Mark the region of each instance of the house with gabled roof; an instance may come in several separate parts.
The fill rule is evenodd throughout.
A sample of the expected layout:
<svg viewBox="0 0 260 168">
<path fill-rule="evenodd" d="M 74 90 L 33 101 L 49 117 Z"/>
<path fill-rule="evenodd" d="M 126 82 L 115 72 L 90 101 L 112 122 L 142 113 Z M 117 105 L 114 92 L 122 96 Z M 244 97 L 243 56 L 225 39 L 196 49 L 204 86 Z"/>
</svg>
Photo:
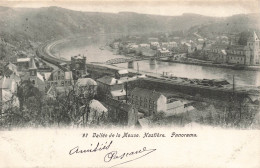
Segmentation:
<svg viewBox="0 0 260 168">
<path fill-rule="evenodd" d="M 47 89 L 48 88 L 50 88 L 52 86 L 71 86 L 73 83 L 73 78 L 72 71 L 70 71 L 67 69 L 63 67 L 59 67 L 61 68 L 55 70 L 50 73 L 45 73 L 44 76 L 46 81 L 45 81 Z"/>
<path fill-rule="evenodd" d="M 108 97 L 119 100 L 125 100 L 126 98 L 126 92 L 124 88 L 124 83 L 117 79 L 113 77 L 109 76 L 104 76 L 104 77 L 97 79 L 98 88 L 98 92 L 99 94 L 105 96 L 103 97 Z"/>
<path fill-rule="evenodd" d="M 131 91 L 130 102 L 141 112 L 145 113 L 146 116 L 149 116 L 155 114 L 159 112 L 164 112 L 164 113 L 166 117 L 190 111 L 194 109 L 193 107 L 189 105 L 190 103 L 180 100 L 175 99 L 170 95 L 163 94 L 163 93 L 152 90 L 141 88 L 136 87 Z"/>
</svg>

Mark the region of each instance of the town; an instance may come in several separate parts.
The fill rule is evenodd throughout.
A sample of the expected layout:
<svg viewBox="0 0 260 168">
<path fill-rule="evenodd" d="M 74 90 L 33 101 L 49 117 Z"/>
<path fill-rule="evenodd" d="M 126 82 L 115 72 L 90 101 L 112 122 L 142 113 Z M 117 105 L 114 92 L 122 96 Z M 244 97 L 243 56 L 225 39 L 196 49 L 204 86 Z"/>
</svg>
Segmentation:
<svg viewBox="0 0 260 168">
<path fill-rule="evenodd" d="M 166 72 L 160 75 L 147 74 L 131 69 L 132 59 L 128 63 L 129 70 L 111 66 L 111 62 L 104 64 L 87 63 L 87 56 L 81 55 L 72 56 L 70 61 L 66 61 L 55 58 L 48 54 L 45 49 L 49 45 L 39 48 L 34 56 L 29 57 L 21 53 L 14 62 L 7 62 L 3 64 L 1 71 L 1 126 L 7 123 L 11 125 L 38 125 L 49 126 L 53 125 L 96 126 L 101 125 L 137 127 L 149 127 L 158 125 L 171 124 L 183 125 L 194 122 L 222 125 L 247 125 L 253 121 L 259 106 L 259 88 L 251 92 L 236 88 L 227 81 L 211 80 L 195 80 L 170 76 Z M 127 37 L 128 42 L 116 40 L 110 44 L 112 50 L 126 54 L 135 54 L 131 57 L 139 57 L 169 61 L 193 62 L 211 61 L 211 65 L 218 63 L 228 66 L 232 63 L 236 65 L 252 66 L 258 68 L 259 60 L 259 40 L 255 32 L 252 32 L 245 46 L 238 46 L 232 37 L 228 43 L 226 35 L 219 37 L 215 44 L 209 44 L 208 40 L 198 38 L 196 42 L 188 43 L 176 37 L 172 38 L 179 42 L 172 41 L 168 42 L 159 42 L 158 38 L 148 38 L 149 43 L 137 44 L 139 37 Z M 248 121 L 242 118 L 248 118 L 249 114 L 252 118 Z"/>
<path fill-rule="evenodd" d="M 260 151 L 260 14 L 260 0 L 243 1 L 196 0 L 174 1 L 73 1 L 69 0 L 17 1 L 1 0 L 0 5 L 0 167 L 102 167 L 107 168 L 118 167 L 214 167 L 223 168 L 240 167 L 253 168 L 260 167 L 259 157 Z"/>
<path fill-rule="evenodd" d="M 127 56 L 131 56 L 138 59 L 148 59 L 152 60 L 157 59 L 161 61 L 175 62 L 179 62 L 189 64 L 203 65 L 210 66 L 222 67 L 234 69 L 242 69 L 259 70 L 259 38 L 255 32 L 243 32 L 236 34 L 232 33 L 228 34 L 220 34 L 210 38 L 204 38 L 197 33 L 187 35 L 182 37 L 176 36 L 170 36 L 167 34 L 156 35 L 159 37 L 135 36 L 129 36 L 122 38 L 116 39 L 109 45 L 114 49 L 120 54 L 123 54 Z M 136 59 L 125 60 L 128 62 L 134 61 Z M 129 68 L 133 65 L 129 64 Z"/>
<path fill-rule="evenodd" d="M 72 11 L 58 7 L 49 7 L 33 11 L 25 9 L 17 10 L 3 6 L 0 10 L 10 17 L 1 19 L 0 49 L 0 128 L 33 127 L 87 127 L 94 128 L 98 127 L 111 128 L 123 127 L 134 128 L 141 128 L 202 125 L 237 128 L 259 128 L 260 121 L 259 104 L 260 88 L 259 84 L 260 60 L 260 32 L 257 27 L 258 19 L 255 14 L 233 15 L 222 18 L 185 13 L 179 16 L 170 16 L 129 13 L 108 14 L 104 13 L 96 14 Z M 70 23 L 62 26 L 57 23 L 63 23 L 64 15 Z M 45 24 L 51 27 L 44 30 Z M 50 20 L 50 16 L 56 19 Z"/>
</svg>

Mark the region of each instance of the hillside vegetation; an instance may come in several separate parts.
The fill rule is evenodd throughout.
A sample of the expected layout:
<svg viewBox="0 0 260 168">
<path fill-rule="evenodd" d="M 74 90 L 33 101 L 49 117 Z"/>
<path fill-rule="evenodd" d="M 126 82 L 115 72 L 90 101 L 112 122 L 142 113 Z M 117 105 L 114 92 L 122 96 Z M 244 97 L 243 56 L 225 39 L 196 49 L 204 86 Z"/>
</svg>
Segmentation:
<svg viewBox="0 0 260 168">
<path fill-rule="evenodd" d="M 47 7 L 35 9 L 27 8 L 18 8 L 0 7 L 0 31 L 1 45 L 6 45 L 13 46 L 18 50 L 33 50 L 39 43 L 56 38 L 60 38 L 79 34 L 88 35 L 94 35 L 98 33 L 121 33 L 125 34 L 157 32 L 166 32 L 170 33 L 176 31 L 182 30 L 188 32 L 197 32 L 202 35 L 209 36 L 215 33 L 224 32 L 241 32 L 250 29 L 259 29 L 259 18 L 257 14 L 243 15 L 239 15 L 223 18 L 209 17 L 196 14 L 185 14 L 178 16 L 165 16 L 141 14 L 130 12 L 121 12 L 116 14 L 112 13 L 85 12 L 75 11 L 57 7 Z M 9 53 L 2 49 L 0 54 Z"/>
</svg>

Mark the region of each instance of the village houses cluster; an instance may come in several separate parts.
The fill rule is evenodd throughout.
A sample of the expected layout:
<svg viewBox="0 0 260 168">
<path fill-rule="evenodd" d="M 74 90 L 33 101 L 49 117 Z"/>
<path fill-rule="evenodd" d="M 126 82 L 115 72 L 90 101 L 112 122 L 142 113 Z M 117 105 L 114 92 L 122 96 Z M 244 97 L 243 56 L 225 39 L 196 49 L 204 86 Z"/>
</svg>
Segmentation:
<svg viewBox="0 0 260 168">
<path fill-rule="evenodd" d="M 88 116 L 87 122 L 92 123 L 99 119 L 102 116 L 110 117 L 111 122 L 118 124 L 131 126 L 142 125 L 147 125 L 150 117 L 160 112 L 165 112 L 166 116 L 170 116 L 190 111 L 194 109 L 189 103 L 182 100 L 172 99 L 170 95 L 166 95 L 162 93 L 137 87 L 131 89 L 127 87 L 128 82 L 135 81 L 146 76 L 129 73 L 127 69 L 120 69 L 111 75 L 103 75 L 96 77 L 90 74 L 87 70 L 86 57 L 81 55 L 71 57 L 71 65 L 63 63 L 56 67 L 52 67 L 38 57 L 18 57 L 16 61 L 12 63 L 10 62 L 4 65 L 0 79 L 1 113 L 11 105 L 19 107 L 19 102 L 17 96 L 17 87 L 23 81 L 30 81 L 47 99 L 54 99 L 59 96 L 68 94 L 72 89 L 76 90 L 76 94 L 81 98 L 86 98 L 90 94 L 94 94 L 94 99 L 91 100 L 89 105 L 90 109 L 90 113 Z M 86 120 L 86 116 L 82 116 L 78 124 L 82 124 L 84 119 Z"/>
<path fill-rule="evenodd" d="M 196 33 L 191 36 L 182 38 L 178 37 L 161 39 L 152 37 L 148 38 L 146 43 L 142 43 L 139 39 L 142 37 L 136 36 L 130 36 L 127 40 L 121 41 L 114 41 L 111 45 L 112 48 L 117 49 L 127 55 L 132 54 L 137 56 L 148 57 L 152 57 L 157 58 L 161 60 L 176 60 L 178 61 L 187 60 L 190 58 L 194 59 L 192 61 L 198 60 L 202 60 L 207 61 L 218 64 L 237 64 L 241 65 L 250 66 L 259 65 L 259 60 L 260 50 L 259 39 L 256 33 L 253 31 L 247 39 L 247 43 L 245 45 L 239 44 L 239 34 L 233 34 L 218 36 L 214 37 L 214 39 L 210 39 L 204 38 Z"/>
<path fill-rule="evenodd" d="M 85 99 L 90 93 L 94 97 L 89 101 L 90 113 L 88 116 L 80 116 L 82 123 L 92 123 L 105 116 L 110 118 L 111 122 L 124 125 L 132 126 L 139 125 L 143 126 L 151 124 L 151 117 L 162 112 L 167 117 L 185 113 L 194 110 L 192 103 L 182 99 L 176 98 L 170 94 L 136 86 L 131 88 L 130 83 L 146 77 L 145 75 L 131 73 L 126 69 L 120 68 L 109 74 L 106 69 L 93 73 L 93 69 L 86 67 L 91 65 L 86 63 L 87 59 L 84 55 L 71 56 L 71 62 L 64 62 L 58 65 L 53 66 L 36 56 L 27 56 L 21 53 L 14 62 L 9 62 L 1 66 L 0 83 L 0 99 L 1 115 L 4 110 L 11 106 L 19 107 L 19 103 L 17 95 L 17 87 L 24 81 L 28 81 L 42 93 L 47 99 L 54 99 L 59 96 L 68 94 L 70 90 L 74 89 L 79 98 Z M 114 41 L 111 45 L 111 47 L 127 54 L 133 54 L 137 56 L 150 57 L 155 57 L 163 59 L 184 60 L 189 57 L 199 59 L 205 59 L 213 62 L 229 64 L 258 65 L 260 52 L 259 45 L 259 39 L 256 33 L 252 32 L 245 45 L 238 45 L 238 36 L 234 35 L 232 38 L 225 36 L 218 36 L 215 41 L 206 39 L 195 33 L 193 39 L 183 39 L 175 37 L 166 42 L 161 41 L 157 38 L 151 37 L 147 39 L 147 43 L 139 42 L 137 36 L 127 39 L 130 41 Z"/>
</svg>

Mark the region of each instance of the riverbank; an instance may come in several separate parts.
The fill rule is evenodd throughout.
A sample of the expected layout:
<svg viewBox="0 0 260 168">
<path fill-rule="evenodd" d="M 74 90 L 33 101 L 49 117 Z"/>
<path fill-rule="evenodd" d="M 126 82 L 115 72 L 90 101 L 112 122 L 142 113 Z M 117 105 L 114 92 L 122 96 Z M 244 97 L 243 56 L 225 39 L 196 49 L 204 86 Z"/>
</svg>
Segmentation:
<svg viewBox="0 0 260 168">
<path fill-rule="evenodd" d="M 260 66 L 247 66 L 237 67 L 236 65 L 224 64 L 215 64 L 211 62 L 207 61 L 197 60 L 196 59 L 193 61 L 187 60 L 189 61 L 183 60 L 165 60 L 156 58 L 156 60 L 163 62 L 168 62 L 182 64 L 195 65 L 209 67 L 223 68 L 241 71 L 243 70 L 246 71 L 259 71 L 260 73 Z M 114 49 L 108 46 L 106 46 L 103 49 L 111 52 L 115 55 L 121 55 L 121 56 L 134 58 L 138 60 L 144 60 L 151 59 L 151 57 L 145 56 L 138 56 L 135 54 L 119 54 L 118 49 Z M 74 38 L 70 37 L 69 38 L 63 39 L 59 39 L 55 41 L 52 41 L 46 48 L 46 53 L 47 53 L 53 57 L 55 57 L 57 58 L 52 51 L 55 47 L 56 46 L 69 41 Z M 58 59 L 62 60 L 67 61 L 67 60 L 59 56 L 60 58 Z M 84 38 L 86 37 L 82 37 L 80 38 Z M 187 58 L 190 59 L 192 58 Z"/>
<path fill-rule="evenodd" d="M 235 76 L 236 85 L 246 85 L 259 86 L 259 82 L 258 76 L 260 75 L 260 71 L 234 70 L 229 67 L 229 69 L 225 67 L 221 68 L 213 66 L 221 66 L 219 65 L 208 65 L 204 63 L 205 66 L 202 66 L 198 63 L 190 62 L 186 62 L 176 61 L 176 63 L 172 63 L 163 61 L 157 61 L 153 58 L 155 60 L 149 61 L 151 57 L 137 57 L 133 55 L 119 55 L 115 51 L 115 49 L 111 49 L 108 45 L 107 47 L 104 38 L 99 42 L 97 42 L 98 39 L 93 40 L 88 38 L 81 38 L 77 43 L 73 37 L 72 41 L 65 45 L 63 44 L 57 44 L 47 48 L 53 50 L 54 48 L 54 53 L 52 50 L 51 52 L 56 58 L 46 56 L 50 60 L 55 63 L 60 62 L 66 62 L 69 64 L 70 57 L 74 55 L 82 54 L 86 55 L 87 59 L 87 63 L 93 63 L 99 65 L 103 63 L 102 67 L 103 66 L 107 66 L 104 63 L 109 60 L 117 58 L 134 58 L 133 67 L 130 71 L 134 71 L 145 72 L 145 74 L 155 73 L 159 76 L 165 72 L 172 73 L 173 76 L 193 79 L 226 79 L 230 83 L 232 83 L 232 77 Z M 123 69 L 128 69 L 128 63 L 120 63 L 110 66 L 115 68 L 119 67 Z M 65 58 L 65 61 L 61 61 L 57 58 Z M 142 60 L 136 59 L 138 58 L 142 58 Z M 103 51 L 99 48 L 102 47 Z M 53 42 L 51 40 L 49 44 Z M 71 41 L 71 39 L 68 40 Z"/>
<path fill-rule="evenodd" d="M 166 62 L 178 63 L 185 64 L 195 65 L 206 66 L 211 67 L 224 68 L 236 70 L 241 70 L 256 71 L 260 71 L 260 66 L 243 66 L 242 69 L 236 69 L 235 65 L 221 64 L 217 64 L 202 62 L 194 62 L 186 61 L 170 60 L 161 60 L 159 61 Z"/>
<path fill-rule="evenodd" d="M 153 58 L 162 62 L 166 62 L 177 63 L 184 64 L 195 65 L 211 67 L 224 68 L 235 70 L 239 70 L 254 71 L 260 71 L 260 66 L 245 66 L 237 64 L 218 64 L 210 62 L 212 61 L 197 60 L 199 59 L 189 58 L 187 59 L 193 59 L 193 61 L 189 60 L 188 61 L 184 60 L 170 60 L 163 58 L 165 59 L 161 59 L 154 56 L 155 57 L 145 56 L 137 56 L 136 54 L 132 53 L 133 54 L 129 54 L 123 53 L 125 54 L 120 54 L 123 55 L 126 57 L 131 57 L 133 58 L 142 60 L 147 59 L 151 59 Z M 108 50 L 119 53 L 118 50 L 119 49 L 113 49 L 111 48 Z"/>
</svg>

